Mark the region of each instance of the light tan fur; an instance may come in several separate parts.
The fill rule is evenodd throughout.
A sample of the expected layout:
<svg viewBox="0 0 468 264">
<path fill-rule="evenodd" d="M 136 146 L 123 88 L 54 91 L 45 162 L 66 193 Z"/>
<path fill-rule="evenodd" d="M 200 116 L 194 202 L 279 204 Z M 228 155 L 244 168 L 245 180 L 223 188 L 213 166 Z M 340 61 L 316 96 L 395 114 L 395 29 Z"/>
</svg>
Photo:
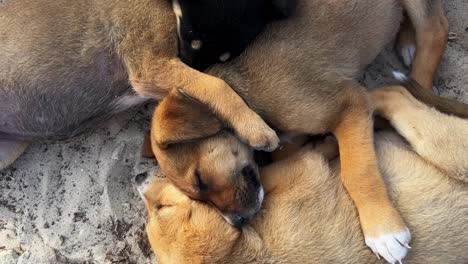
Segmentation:
<svg viewBox="0 0 468 264">
<path fill-rule="evenodd" d="M 227 224 L 212 207 L 190 199 L 165 178 L 154 178 L 149 189 L 144 195 L 148 216 L 147 232 L 153 249 L 160 264 L 175 263 L 321 263 L 382 263 L 366 248 L 361 233 L 358 214 L 348 193 L 340 183 L 340 168 L 334 141 L 328 140 L 317 146 L 307 145 L 295 153 L 262 169 L 261 174 L 266 193 L 263 209 L 250 225 L 238 230 Z M 435 263 L 458 264 L 468 262 L 468 175 L 468 120 L 446 115 L 421 103 L 402 87 L 396 86 L 372 91 L 372 98 L 377 112 L 389 120 L 401 136 L 391 131 L 377 132 L 375 142 L 380 166 L 391 198 L 411 229 L 414 237 L 413 248 L 404 263 Z"/>
<path fill-rule="evenodd" d="M 415 29 L 418 48 L 412 74 L 413 78 L 426 84 L 433 79 L 438 60 L 446 43 L 446 39 L 437 37 L 446 34 L 447 30 L 441 5 L 438 0 L 410 1 L 343 0 L 337 1 L 317 0 L 313 1 L 301 0 L 298 5 L 296 14 L 290 19 L 270 25 L 246 51 L 242 56 L 230 63 L 214 67 L 208 72 L 225 80 L 246 100 L 248 104 L 270 124 L 283 133 L 300 134 L 316 134 L 331 132 L 336 136 L 340 147 L 343 182 L 357 208 L 366 240 L 380 239 L 389 234 L 405 233 L 407 237 L 403 242 L 409 242 L 409 233 L 402 219 L 391 203 L 379 170 L 374 148 L 371 117 L 372 109 L 365 89 L 353 80 L 357 73 L 367 65 L 398 32 L 403 15 L 403 10 L 407 12 Z M 245 162 L 253 163 L 252 159 L 242 161 L 235 155 L 217 156 L 203 151 L 206 141 L 200 140 L 184 144 L 189 139 L 212 136 L 220 130 L 201 130 L 194 128 L 194 122 L 181 122 L 177 116 L 165 114 L 176 104 L 163 103 L 163 107 L 156 109 L 152 131 L 152 146 L 164 174 L 192 198 L 200 199 L 200 192 L 194 184 L 196 175 L 201 174 L 206 182 L 224 180 L 223 190 L 230 193 L 240 193 L 249 199 L 237 200 L 235 195 L 225 196 L 225 200 L 214 202 L 210 199 L 210 190 L 218 191 L 217 185 L 207 187 L 203 200 L 212 203 L 229 219 L 238 216 L 248 219 L 252 216 L 252 209 L 259 206 L 248 202 L 262 202 L 256 198 L 260 190 L 249 187 L 249 180 L 238 173 L 243 167 L 230 167 L 235 161 L 245 167 Z M 174 123 L 190 133 L 173 136 L 168 129 Z M 228 164 L 226 168 L 214 171 L 207 169 L 206 162 Z M 232 147 L 232 141 L 216 146 L 218 153 L 228 152 Z M 239 209 L 229 213 L 222 210 L 227 205 L 234 206 Z M 189 120 L 190 114 L 199 111 L 193 108 L 185 113 L 183 120 Z M 183 104 L 184 96 L 172 94 L 173 98 Z M 421 60 L 434 60 L 434 63 L 420 64 Z M 400 245 L 396 238 L 392 243 Z M 205 124 L 208 120 L 197 121 Z M 205 159 L 209 154 L 212 159 Z"/>
</svg>

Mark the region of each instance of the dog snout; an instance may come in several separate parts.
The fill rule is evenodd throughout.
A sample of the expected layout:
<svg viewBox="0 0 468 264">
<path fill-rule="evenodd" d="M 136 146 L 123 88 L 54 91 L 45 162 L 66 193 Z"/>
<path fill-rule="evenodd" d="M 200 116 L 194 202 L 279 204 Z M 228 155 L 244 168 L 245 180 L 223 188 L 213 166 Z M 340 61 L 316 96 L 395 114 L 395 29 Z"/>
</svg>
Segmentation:
<svg viewBox="0 0 468 264">
<path fill-rule="evenodd" d="M 224 216 L 225 219 L 228 223 L 236 228 L 240 229 L 241 228 L 247 224 L 249 223 L 249 222 L 253 217 L 253 215 L 248 215 L 234 214 L 236 215 L 228 216 Z"/>
<path fill-rule="evenodd" d="M 241 228 L 248 223 L 251 219 L 255 217 L 256 214 L 260 211 L 264 197 L 264 191 L 262 187 L 261 186 L 258 190 L 254 199 L 249 205 L 248 209 L 241 212 L 239 211 L 235 213 L 232 213 L 224 214 L 220 212 L 224 219 L 231 225 L 237 228 Z"/>
<path fill-rule="evenodd" d="M 246 218 L 239 215 L 235 216 L 231 219 L 231 221 L 233 226 L 237 228 L 241 228 L 242 226 L 248 222 Z"/>
</svg>

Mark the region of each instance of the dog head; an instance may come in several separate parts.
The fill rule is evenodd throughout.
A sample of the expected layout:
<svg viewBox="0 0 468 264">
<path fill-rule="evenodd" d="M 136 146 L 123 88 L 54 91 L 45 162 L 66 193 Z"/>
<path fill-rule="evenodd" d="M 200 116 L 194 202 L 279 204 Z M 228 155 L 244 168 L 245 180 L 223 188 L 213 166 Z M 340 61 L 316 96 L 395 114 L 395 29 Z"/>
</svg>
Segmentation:
<svg viewBox="0 0 468 264">
<path fill-rule="evenodd" d="M 239 227 L 249 220 L 257 213 L 261 206 L 264 194 L 259 178 L 258 168 L 253 158 L 253 152 L 251 148 L 242 142 L 230 132 L 224 128 L 222 124 L 206 106 L 195 100 L 179 93 L 173 93 L 165 98 L 158 107 L 154 115 L 151 133 L 151 145 L 163 173 L 181 190 L 191 198 L 213 205 L 230 224 Z"/>
<path fill-rule="evenodd" d="M 227 255 L 240 237 L 241 231 L 229 225 L 212 207 L 198 201 L 191 199 L 177 188 L 166 178 L 155 176 L 139 175 L 134 179 L 138 189 L 145 203 L 148 214 L 148 220 L 146 228 L 150 243 L 159 263 L 217 263 Z"/>
<path fill-rule="evenodd" d="M 199 70 L 203 70 L 214 63 L 223 62 L 238 56 L 262 29 L 266 24 L 272 20 L 290 16 L 295 8 L 297 0 L 184 0 L 173 0 L 173 10 L 177 17 L 179 44 L 179 55 L 184 63 Z"/>
</svg>

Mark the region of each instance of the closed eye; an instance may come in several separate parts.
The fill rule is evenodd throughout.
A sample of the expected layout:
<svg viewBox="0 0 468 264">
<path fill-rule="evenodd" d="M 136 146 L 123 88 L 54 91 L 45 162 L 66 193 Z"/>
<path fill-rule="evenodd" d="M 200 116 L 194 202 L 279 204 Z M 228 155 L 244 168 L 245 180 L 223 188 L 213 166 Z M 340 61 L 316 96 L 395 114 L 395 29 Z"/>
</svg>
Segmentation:
<svg viewBox="0 0 468 264">
<path fill-rule="evenodd" d="M 154 207 L 156 207 L 156 210 L 160 210 L 164 208 L 171 207 L 171 205 L 159 204 L 158 204 Z"/>
<path fill-rule="evenodd" d="M 203 192 L 207 191 L 208 187 L 202 180 L 200 171 L 197 169 L 195 172 L 196 181 L 197 189 L 202 192 Z"/>
</svg>

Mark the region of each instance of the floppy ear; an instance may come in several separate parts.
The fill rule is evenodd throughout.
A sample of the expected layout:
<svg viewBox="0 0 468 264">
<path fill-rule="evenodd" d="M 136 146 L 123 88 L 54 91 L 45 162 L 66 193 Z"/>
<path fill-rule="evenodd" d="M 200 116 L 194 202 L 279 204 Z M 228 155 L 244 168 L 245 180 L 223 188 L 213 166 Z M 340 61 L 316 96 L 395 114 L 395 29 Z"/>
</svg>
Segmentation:
<svg viewBox="0 0 468 264">
<path fill-rule="evenodd" d="M 168 148 L 171 144 L 188 142 L 199 139 L 205 138 L 217 134 L 222 128 L 222 124 L 208 107 L 195 99 L 179 93 L 175 93 L 167 96 L 160 104 L 157 108 L 154 116 L 152 130 L 152 138 L 159 147 L 163 148 Z"/>
<path fill-rule="evenodd" d="M 149 131 L 147 134 L 146 132 L 144 139 L 141 153 L 142 157 L 147 158 L 153 158 L 155 157 L 154 153 L 152 149 L 151 142 L 151 135 Z"/>
<path fill-rule="evenodd" d="M 290 17 L 294 12 L 297 6 L 297 0 L 271 0 L 272 8 L 272 18 L 275 19 L 281 19 Z"/>
</svg>

